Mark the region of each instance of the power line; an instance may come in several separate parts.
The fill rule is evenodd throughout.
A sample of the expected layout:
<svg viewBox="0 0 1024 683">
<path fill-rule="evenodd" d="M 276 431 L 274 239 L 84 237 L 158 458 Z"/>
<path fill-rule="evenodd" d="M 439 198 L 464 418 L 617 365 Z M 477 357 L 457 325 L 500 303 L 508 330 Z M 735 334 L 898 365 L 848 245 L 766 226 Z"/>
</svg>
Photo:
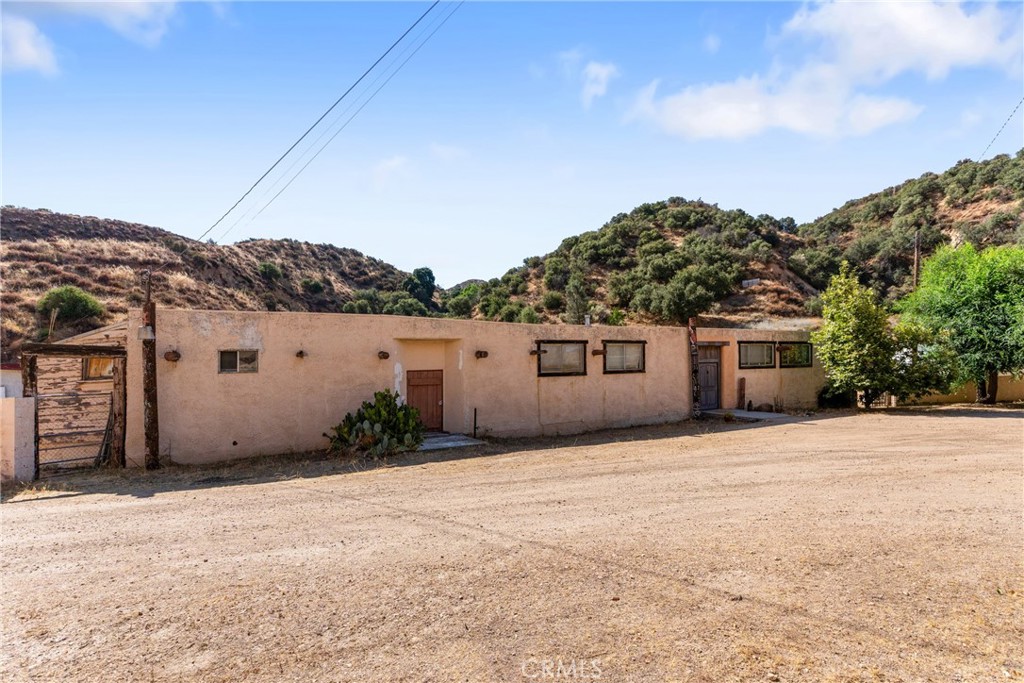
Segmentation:
<svg viewBox="0 0 1024 683">
<path fill-rule="evenodd" d="M 303 160 L 334 128 L 355 107 L 363 96 L 380 83 L 382 79 L 386 79 L 355 112 L 328 141 L 328 145 L 372 99 L 448 20 L 458 8 L 457 6 L 437 23 L 437 15 L 431 19 L 433 23 L 426 26 L 419 36 L 412 39 L 412 43 L 407 44 L 391 63 L 385 67 L 356 99 L 349 104 L 329 125 L 325 127 L 311 144 L 296 157 L 282 174 L 265 189 L 255 203 L 234 221 L 216 241 L 221 242 L 229 233 L 247 218 L 252 219 L 244 225 L 248 225 L 262 212 L 252 215 L 263 200 L 280 185 Z M 388 77 L 387 73 L 411 50 L 413 50 Z M 308 166 L 312 159 L 310 159 L 289 182 L 289 184 Z M 413 49 L 416 42 L 429 31 L 428 36 Z M 314 158 L 322 151 L 326 144 L 315 153 Z M 274 198 L 280 195 L 279 191 Z"/>
<path fill-rule="evenodd" d="M 270 200 L 250 219 L 246 226 L 250 224 L 264 212 L 302 173 L 377 95 L 439 30 L 443 27 L 455 12 L 464 4 L 465 0 L 461 0 L 444 19 L 387 78 L 370 96 L 341 126 Z M 222 240 L 238 223 L 231 225 L 221 236 L 218 242 Z"/>
<path fill-rule="evenodd" d="M 226 212 L 196 240 L 200 241 L 229 215 L 281 162 L 335 108 L 403 39 L 439 4 L 441 0 L 435 0 L 433 4 L 350 86 L 263 174 Z"/>
<path fill-rule="evenodd" d="M 1014 108 L 996 134 L 988 144 L 985 149 L 979 157 L 979 161 L 983 160 L 985 155 L 1005 128 L 1024 102 L 1024 98 L 1022 98 Z"/>
</svg>

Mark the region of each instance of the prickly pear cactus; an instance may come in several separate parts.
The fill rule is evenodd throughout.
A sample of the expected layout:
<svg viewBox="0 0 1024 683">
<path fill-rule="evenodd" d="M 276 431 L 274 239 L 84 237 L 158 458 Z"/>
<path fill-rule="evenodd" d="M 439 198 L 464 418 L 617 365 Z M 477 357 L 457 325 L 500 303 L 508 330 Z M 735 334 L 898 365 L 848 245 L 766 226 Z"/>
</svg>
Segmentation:
<svg viewBox="0 0 1024 683">
<path fill-rule="evenodd" d="M 415 450 L 423 442 L 423 426 L 417 409 L 400 403 L 399 395 L 388 390 L 375 392 L 373 402 L 365 401 L 357 412 L 346 415 L 343 421 L 323 435 L 328 438 L 330 451 L 352 453 L 376 459 L 404 451 Z"/>
</svg>

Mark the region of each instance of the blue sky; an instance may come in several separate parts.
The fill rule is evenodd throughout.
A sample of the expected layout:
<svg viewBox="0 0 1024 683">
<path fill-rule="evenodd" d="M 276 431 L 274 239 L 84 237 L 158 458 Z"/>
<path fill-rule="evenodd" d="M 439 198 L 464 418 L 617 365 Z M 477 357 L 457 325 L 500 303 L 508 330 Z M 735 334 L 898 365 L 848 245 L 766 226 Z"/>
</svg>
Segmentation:
<svg viewBox="0 0 1024 683">
<path fill-rule="evenodd" d="M 275 202 L 255 215 L 336 129 L 312 146 L 319 128 L 260 187 L 209 236 L 223 243 L 254 237 L 286 237 L 355 248 L 408 270 L 427 264 L 445 287 L 471 277 L 493 277 L 643 202 L 681 196 L 805 222 L 855 198 L 979 155 L 1023 95 L 1021 4 L 891 3 L 469 3 L 464 3 Z M 3 2 L 2 203 L 149 223 L 191 237 L 200 236 L 427 7 L 428 3 L 157 3 Z M 335 110 L 361 106 L 399 62 L 386 61 Z M 986 157 L 1024 148 L 1022 112 L 1018 111 Z M 457 6 L 441 3 L 410 36 L 410 51 Z"/>
</svg>

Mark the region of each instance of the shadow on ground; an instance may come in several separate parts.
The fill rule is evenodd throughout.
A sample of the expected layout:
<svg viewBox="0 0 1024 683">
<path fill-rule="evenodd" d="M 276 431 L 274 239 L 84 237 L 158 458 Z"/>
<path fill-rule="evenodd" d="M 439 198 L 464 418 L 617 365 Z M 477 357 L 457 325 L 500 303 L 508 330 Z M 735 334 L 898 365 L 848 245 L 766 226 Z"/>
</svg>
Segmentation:
<svg viewBox="0 0 1024 683">
<path fill-rule="evenodd" d="M 684 421 L 671 424 L 598 431 L 579 435 L 505 439 L 487 439 L 484 445 L 401 454 L 385 461 L 371 461 L 340 457 L 324 451 L 261 457 L 206 465 L 169 465 L 159 470 L 88 470 L 57 476 L 18 486 L 6 486 L 0 494 L 5 505 L 97 494 L 108 494 L 147 498 L 165 492 L 246 485 L 359 473 L 377 469 L 421 466 L 477 458 L 497 457 L 517 453 L 565 448 L 690 437 L 699 438 L 708 434 L 775 426 L 785 424 L 818 422 L 857 414 L 852 410 L 827 410 L 803 415 L 791 415 L 779 421 L 741 422 L 716 417 Z M 897 418 L 903 416 L 1006 418 L 1023 418 L 1024 410 L 988 406 L 926 406 L 926 407 L 873 409 L 871 413 Z"/>
</svg>

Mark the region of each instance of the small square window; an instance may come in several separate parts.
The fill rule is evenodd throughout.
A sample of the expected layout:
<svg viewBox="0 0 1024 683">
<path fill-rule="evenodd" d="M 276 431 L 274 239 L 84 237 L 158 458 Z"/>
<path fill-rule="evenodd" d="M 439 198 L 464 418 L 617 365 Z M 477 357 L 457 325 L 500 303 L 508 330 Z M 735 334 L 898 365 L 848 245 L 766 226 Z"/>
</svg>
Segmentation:
<svg viewBox="0 0 1024 683">
<path fill-rule="evenodd" d="M 766 368 L 775 368 L 775 345 L 771 342 L 739 342 L 739 367 L 743 369 Z"/>
<path fill-rule="evenodd" d="M 632 373 L 645 371 L 645 341 L 637 342 L 604 342 L 604 373 Z"/>
<path fill-rule="evenodd" d="M 83 359 L 83 380 L 104 380 L 113 378 L 113 368 L 114 358 L 87 358 Z"/>
<path fill-rule="evenodd" d="M 220 373 L 254 373 L 258 371 L 258 351 L 254 350 L 229 350 L 220 352 L 219 369 Z"/>
<path fill-rule="evenodd" d="M 812 367 L 812 347 L 810 343 L 799 342 L 779 343 L 780 357 L 780 367 L 786 368 Z"/>
<path fill-rule="evenodd" d="M 538 375 L 542 376 L 575 375 L 586 375 L 586 341 L 572 341 L 568 342 L 552 341 L 550 342 L 537 342 L 538 360 Z"/>
</svg>

